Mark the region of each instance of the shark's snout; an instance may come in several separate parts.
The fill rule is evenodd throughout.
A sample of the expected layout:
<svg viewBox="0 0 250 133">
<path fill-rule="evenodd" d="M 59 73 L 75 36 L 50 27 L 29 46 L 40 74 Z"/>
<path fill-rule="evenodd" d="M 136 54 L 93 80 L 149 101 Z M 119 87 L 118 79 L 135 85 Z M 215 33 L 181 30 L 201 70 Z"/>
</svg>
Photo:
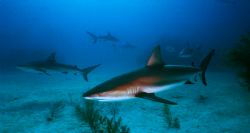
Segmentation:
<svg viewBox="0 0 250 133">
<path fill-rule="evenodd" d="M 86 91 L 88 92 L 83 93 L 82 97 L 86 97 L 84 98 L 89 97 L 93 97 L 97 96 L 97 94 L 90 92 Z"/>
<path fill-rule="evenodd" d="M 100 98 L 98 94 L 94 94 L 89 92 L 84 92 L 86 93 L 83 93 L 82 97 L 85 99 L 93 100 L 98 99 Z"/>
<path fill-rule="evenodd" d="M 83 93 L 82 96 L 83 97 L 89 97 L 90 95 L 86 92 L 87 93 Z"/>
</svg>

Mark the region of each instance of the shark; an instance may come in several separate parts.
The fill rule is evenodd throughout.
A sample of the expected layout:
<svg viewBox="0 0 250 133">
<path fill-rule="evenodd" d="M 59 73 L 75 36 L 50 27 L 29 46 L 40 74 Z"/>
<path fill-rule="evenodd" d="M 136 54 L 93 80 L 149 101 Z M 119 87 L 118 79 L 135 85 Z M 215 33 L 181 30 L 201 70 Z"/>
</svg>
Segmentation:
<svg viewBox="0 0 250 133">
<path fill-rule="evenodd" d="M 105 35 L 99 36 L 96 35 L 90 32 L 86 31 L 87 34 L 93 39 L 93 43 L 95 43 L 99 40 L 107 41 L 114 42 L 119 42 L 119 39 L 114 36 L 109 32 Z"/>
<path fill-rule="evenodd" d="M 128 73 L 123 74 L 106 81 L 83 93 L 81 96 L 88 100 L 107 101 L 114 101 L 131 99 L 136 98 L 140 98 L 149 100 L 165 104 L 173 105 L 177 105 L 177 103 L 160 97 L 156 96 L 156 93 L 173 88 L 183 85 L 188 84 L 193 84 L 192 80 L 195 76 L 199 75 L 202 82 L 206 87 L 207 83 L 205 74 L 209 63 L 215 51 L 214 49 L 210 51 L 206 57 L 201 62 L 199 67 L 179 65 L 167 65 L 165 64 L 161 55 L 160 44 L 154 48 L 153 52 L 148 61 L 145 67 Z"/>
<path fill-rule="evenodd" d="M 72 73 L 75 75 L 79 74 L 78 73 L 82 74 L 83 77 L 85 81 L 88 81 L 88 74 L 92 71 L 99 66 L 101 65 L 99 64 L 91 66 L 81 69 L 76 66 L 72 65 L 70 65 L 59 63 L 56 60 L 56 53 L 51 53 L 49 57 L 45 60 L 39 61 L 34 61 L 26 64 L 18 65 L 15 67 L 21 70 L 32 72 L 37 72 L 45 74 L 49 76 L 50 76 L 50 72 L 60 72 L 64 74 Z"/>
</svg>

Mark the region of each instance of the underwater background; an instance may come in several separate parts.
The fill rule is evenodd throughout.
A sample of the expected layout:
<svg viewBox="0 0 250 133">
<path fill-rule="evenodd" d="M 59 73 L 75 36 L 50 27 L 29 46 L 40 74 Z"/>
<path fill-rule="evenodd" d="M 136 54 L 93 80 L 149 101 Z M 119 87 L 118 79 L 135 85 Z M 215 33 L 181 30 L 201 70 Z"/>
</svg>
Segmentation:
<svg viewBox="0 0 250 133">
<path fill-rule="evenodd" d="M 89 133 L 93 132 L 116 133 L 124 132 L 139 133 L 163 133 L 167 132 L 188 133 L 249 133 L 250 115 L 250 93 L 246 86 L 242 85 L 242 79 L 236 72 L 245 68 L 232 66 L 229 58 L 230 51 L 242 41 L 242 35 L 248 36 L 247 42 L 249 47 L 250 17 L 250 0 L 245 0 L 0 0 L 0 133 L 46 133 L 50 132 L 61 133 L 67 132 L 78 133 Z M 177 65 L 199 66 L 202 59 L 212 48 L 216 51 L 207 71 L 207 87 L 199 81 L 193 85 L 186 85 L 158 93 L 161 97 L 176 101 L 178 105 L 173 106 L 142 99 L 137 99 L 114 102 L 90 102 L 83 99 L 82 94 L 99 84 L 121 74 L 145 67 L 153 49 L 156 45 L 160 45 L 163 59 L 166 64 Z M 83 80 L 82 75 L 62 70 L 51 74 L 36 68 L 37 73 L 32 73 L 18 69 L 19 65 L 25 64 L 35 61 L 42 61 L 50 58 L 51 53 L 55 53 L 56 62 L 69 65 L 73 68 L 82 69 L 95 65 L 101 64 L 88 74 L 88 81 Z M 246 65 L 250 57 L 250 50 L 243 51 Z"/>
</svg>

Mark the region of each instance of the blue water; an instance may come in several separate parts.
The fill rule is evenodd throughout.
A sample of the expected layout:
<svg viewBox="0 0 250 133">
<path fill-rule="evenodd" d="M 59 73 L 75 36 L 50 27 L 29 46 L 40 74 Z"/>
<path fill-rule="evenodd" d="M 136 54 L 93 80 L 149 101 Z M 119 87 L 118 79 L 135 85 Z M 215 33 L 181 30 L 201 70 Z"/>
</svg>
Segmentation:
<svg viewBox="0 0 250 133">
<path fill-rule="evenodd" d="M 126 101 L 121 103 L 120 111 L 124 121 L 131 128 L 131 132 L 197 132 L 238 132 L 245 133 L 250 132 L 245 123 L 249 122 L 249 113 L 229 111 L 224 116 L 220 108 L 207 116 L 213 117 L 212 113 L 219 115 L 214 117 L 215 123 L 211 122 L 208 117 L 203 118 L 206 113 L 199 114 L 203 106 L 205 111 L 218 106 L 226 106 L 237 100 L 243 103 L 233 103 L 238 110 L 246 107 L 249 112 L 249 104 L 243 98 L 235 99 L 225 104 L 222 99 L 242 96 L 245 92 L 240 91 L 238 95 L 233 95 L 241 86 L 235 79 L 239 80 L 232 71 L 228 69 L 225 59 L 230 48 L 239 42 L 241 35 L 247 34 L 250 30 L 250 0 L 244 0 L 0 0 L 0 100 L 1 112 L 4 117 L 0 123 L 0 132 L 77 132 L 91 132 L 84 129 L 74 130 L 81 126 L 77 120 L 73 120 L 74 126 L 68 126 L 72 118 L 72 109 L 67 104 L 65 116 L 53 125 L 43 125 L 45 121 L 35 118 L 45 115 L 49 105 L 55 101 L 68 99 L 68 94 L 72 95 L 72 99 L 80 103 L 82 93 L 100 83 L 120 74 L 145 66 L 153 48 L 157 45 L 161 45 L 163 58 L 166 64 L 174 64 L 189 65 L 193 62 L 197 66 L 210 49 L 216 49 L 216 54 L 209 66 L 209 78 L 210 82 L 216 77 L 217 81 L 212 81 L 210 89 L 198 90 L 204 86 L 190 89 L 199 92 L 183 92 L 179 90 L 170 93 L 175 96 L 184 94 L 184 107 L 178 107 L 173 109 L 182 121 L 191 121 L 185 124 L 178 130 L 165 128 L 161 125 L 157 131 L 157 126 L 148 122 L 137 124 L 145 121 L 140 114 L 144 114 L 147 119 L 155 118 L 155 122 L 164 123 L 160 118 L 160 112 L 146 116 L 152 110 L 160 110 L 161 105 L 142 101 Z M 56 53 L 57 62 L 83 68 L 100 63 L 101 66 L 89 74 L 90 82 L 84 82 L 81 76 L 67 75 L 56 73 L 49 76 L 22 71 L 15 69 L 17 65 L 39 60 L 45 60 L 52 52 Z M 202 92 L 219 101 L 218 105 L 212 99 L 209 105 L 191 105 L 192 99 Z M 87 31 L 99 36 L 110 34 L 119 39 L 119 43 L 99 40 L 94 44 L 92 38 L 86 33 Z M 180 51 L 189 46 L 194 49 L 200 47 L 199 53 L 190 58 L 179 58 Z M 221 119 L 229 122 L 212 129 Z M 25 124 L 18 128 L 26 119 L 36 124 Z M 209 123 L 196 126 L 189 127 L 196 122 Z M 193 113 L 188 114 L 188 108 L 197 108 Z M 32 119 L 27 116 L 27 110 L 33 112 Z M 134 119 L 130 121 L 131 113 L 135 113 Z M 236 120 L 231 120 L 229 115 L 237 117 Z M 134 47 L 124 47 L 125 44 L 130 44 Z M 234 124 L 243 120 L 245 124 Z M 218 77 L 227 77 L 228 81 L 223 79 Z M 53 99 L 50 93 L 56 93 Z M 131 111 L 132 106 L 137 111 Z M 195 120 L 190 120 L 194 114 Z M 222 76 L 218 76 L 222 69 Z M 226 96 L 217 98 L 221 94 Z M 106 102 L 103 106 L 110 106 Z M 239 117 L 232 115 L 238 113 Z M 60 99 L 60 94 L 65 95 Z M 104 114 L 110 111 L 104 110 Z M 16 127 L 19 130 L 11 130 Z M 229 86 L 235 86 L 236 90 L 231 87 Z M 36 101 L 40 103 L 33 105 Z M 21 119 L 19 116 L 26 116 Z M 182 117 L 188 115 L 186 119 Z M 13 123 L 16 119 L 17 123 Z"/>
</svg>

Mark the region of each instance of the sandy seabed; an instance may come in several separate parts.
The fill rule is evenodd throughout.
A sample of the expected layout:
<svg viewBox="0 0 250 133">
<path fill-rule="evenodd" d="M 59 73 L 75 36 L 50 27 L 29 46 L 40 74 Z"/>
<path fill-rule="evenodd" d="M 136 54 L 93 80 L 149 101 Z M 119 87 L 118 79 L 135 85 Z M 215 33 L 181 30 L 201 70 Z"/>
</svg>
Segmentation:
<svg viewBox="0 0 250 133">
<path fill-rule="evenodd" d="M 180 120 L 180 129 L 169 129 L 163 111 L 163 104 L 142 99 L 138 99 L 116 102 L 118 110 L 117 115 L 122 117 L 122 123 L 130 128 L 132 133 L 164 133 L 168 132 L 179 133 L 250 133 L 250 92 L 246 89 L 240 86 L 239 80 L 234 73 L 224 72 L 207 72 L 208 87 L 205 87 L 199 82 L 193 85 L 186 85 L 170 90 L 158 93 L 158 96 L 174 101 L 178 102 L 179 105 L 174 106 L 170 106 L 172 115 Z M 50 76 L 21 72 L 7 73 L 0 75 L 0 132 L 5 133 L 91 133 L 90 129 L 87 124 L 82 124 L 75 114 L 75 109 L 71 102 L 80 104 L 82 101 L 81 94 L 87 90 L 117 74 L 105 73 L 91 73 L 89 82 L 84 82 L 81 76 L 57 74 Z M 61 101 L 65 102 L 65 106 L 62 111 L 60 117 L 51 122 L 46 121 L 50 106 L 57 101 Z M 110 115 L 110 110 L 112 103 L 98 103 L 97 105 L 101 107 L 101 112 L 105 115 Z M 201 94 L 203 98 L 200 98 Z"/>
</svg>

